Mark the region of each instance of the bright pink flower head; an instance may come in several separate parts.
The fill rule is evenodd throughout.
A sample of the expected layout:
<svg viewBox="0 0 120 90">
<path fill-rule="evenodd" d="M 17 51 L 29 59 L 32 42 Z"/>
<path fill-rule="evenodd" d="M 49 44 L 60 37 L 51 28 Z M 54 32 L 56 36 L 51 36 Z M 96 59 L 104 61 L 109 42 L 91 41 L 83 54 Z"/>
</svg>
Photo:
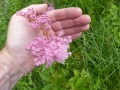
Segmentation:
<svg viewBox="0 0 120 90">
<path fill-rule="evenodd" d="M 71 52 L 68 52 L 69 47 L 69 43 L 72 41 L 70 37 L 66 38 L 65 38 L 58 36 L 51 36 L 51 38 L 50 36 L 48 40 L 46 37 L 41 37 L 43 38 L 39 37 L 36 37 L 35 41 L 30 43 L 26 48 L 31 51 L 31 54 L 35 56 L 34 60 L 34 64 L 38 66 L 46 63 L 46 67 L 51 66 L 54 61 L 55 63 L 55 61 L 60 63 L 63 64 L 64 64 L 66 58 L 67 59 L 71 54 Z"/>
</svg>

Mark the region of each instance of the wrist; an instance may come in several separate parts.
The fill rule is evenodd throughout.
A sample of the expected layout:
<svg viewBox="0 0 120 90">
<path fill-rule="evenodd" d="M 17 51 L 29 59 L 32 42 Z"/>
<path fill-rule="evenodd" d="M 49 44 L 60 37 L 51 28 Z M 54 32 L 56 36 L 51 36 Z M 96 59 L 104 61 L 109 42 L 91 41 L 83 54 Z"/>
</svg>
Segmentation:
<svg viewBox="0 0 120 90">
<path fill-rule="evenodd" d="M 12 89 L 16 84 L 21 77 L 25 74 L 20 68 L 20 65 L 17 65 L 17 64 L 11 61 L 16 61 L 14 59 L 16 58 L 11 57 L 8 53 L 3 50 L 1 51 L 0 52 L 0 90 L 12 90 Z"/>
</svg>

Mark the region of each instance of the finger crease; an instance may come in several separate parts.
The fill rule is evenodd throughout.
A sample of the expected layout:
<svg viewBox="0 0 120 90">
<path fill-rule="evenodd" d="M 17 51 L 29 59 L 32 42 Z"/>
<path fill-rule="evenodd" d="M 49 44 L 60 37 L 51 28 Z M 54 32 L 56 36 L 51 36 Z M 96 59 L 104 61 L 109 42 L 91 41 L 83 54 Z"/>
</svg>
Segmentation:
<svg viewBox="0 0 120 90">
<path fill-rule="evenodd" d="M 53 17 L 53 23 L 54 21 L 55 23 L 56 19 L 52 11 L 51 14 Z"/>
<path fill-rule="evenodd" d="M 60 31 L 62 28 L 63 30 L 61 22 L 59 22 L 60 27 Z"/>
</svg>

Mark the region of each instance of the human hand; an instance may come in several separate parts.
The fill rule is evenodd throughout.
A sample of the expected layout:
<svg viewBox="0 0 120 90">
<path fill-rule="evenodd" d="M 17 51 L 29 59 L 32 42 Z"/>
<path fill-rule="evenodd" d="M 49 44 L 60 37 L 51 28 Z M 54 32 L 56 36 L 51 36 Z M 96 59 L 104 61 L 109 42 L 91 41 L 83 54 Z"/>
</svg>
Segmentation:
<svg viewBox="0 0 120 90">
<path fill-rule="evenodd" d="M 27 21 L 24 17 L 18 16 L 15 15 L 17 14 L 14 14 L 11 19 L 9 25 L 7 39 L 6 44 L 3 50 L 1 51 L 2 53 L 8 61 L 12 62 L 13 65 L 18 68 L 25 74 L 31 71 L 35 68 L 34 62 L 33 61 L 34 57 L 27 49 L 26 51 L 26 46 L 32 41 L 34 40 L 36 36 L 41 36 L 41 35 L 40 31 L 36 30 L 33 30 L 30 26 L 28 20 Z M 67 8 L 55 10 L 50 11 L 47 13 L 52 23 L 51 22 L 52 29 L 49 30 L 49 34 L 53 34 L 54 33 L 58 34 L 59 32 L 63 32 L 63 36 L 71 36 L 73 40 L 74 39 L 79 38 L 77 37 L 81 36 L 82 32 L 87 30 L 89 29 L 89 25 L 90 21 L 91 21 L 90 16 L 86 15 L 82 15 L 82 12 L 80 8 L 76 8 L 74 7 L 72 8 Z M 35 11 L 36 15 L 40 15 L 41 14 L 45 11 L 46 11 L 48 7 L 47 6 L 46 4 L 42 4 L 40 5 L 30 5 L 29 7 L 22 9 L 22 11 L 26 12 L 28 8 L 33 8 Z"/>
</svg>

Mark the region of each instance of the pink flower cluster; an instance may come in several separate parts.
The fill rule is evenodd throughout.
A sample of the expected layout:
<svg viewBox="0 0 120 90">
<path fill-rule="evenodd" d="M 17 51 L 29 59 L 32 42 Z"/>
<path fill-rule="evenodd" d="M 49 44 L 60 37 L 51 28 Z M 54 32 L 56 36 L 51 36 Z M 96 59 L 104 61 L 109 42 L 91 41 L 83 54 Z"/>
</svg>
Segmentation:
<svg viewBox="0 0 120 90">
<path fill-rule="evenodd" d="M 51 36 L 48 40 L 47 37 L 41 37 L 43 38 L 37 37 L 36 37 L 35 41 L 30 43 L 27 47 L 28 50 L 31 50 L 32 55 L 36 56 L 35 57 L 34 60 L 34 64 L 38 66 L 43 64 L 46 63 L 46 67 L 51 66 L 53 62 L 57 61 L 58 62 L 62 64 L 64 64 L 65 60 L 66 59 L 70 56 L 68 55 L 71 55 L 71 52 L 67 52 L 67 51 L 69 48 L 69 42 L 71 42 L 71 37 L 65 38 L 63 38 L 59 36 L 53 36 L 55 35 Z"/>
<path fill-rule="evenodd" d="M 30 26 L 34 29 L 43 30 L 44 33 L 51 28 L 50 23 L 51 25 L 51 22 L 46 13 L 46 11 L 42 13 L 44 14 L 40 15 L 37 15 L 36 17 L 35 12 L 33 9 L 32 7 L 30 10 L 29 8 L 27 12 L 20 11 L 15 14 L 20 15 L 26 18 L 26 20 L 27 18 L 30 23 Z"/>
<path fill-rule="evenodd" d="M 40 66 L 38 65 L 46 64 L 46 68 L 47 67 L 51 66 L 53 62 L 58 62 L 62 64 L 64 64 L 66 58 L 67 59 L 71 54 L 71 52 L 68 52 L 69 47 L 69 43 L 72 41 L 71 37 L 64 38 L 59 34 L 58 36 L 54 35 L 50 36 L 47 37 L 45 33 L 47 33 L 47 32 L 51 27 L 50 23 L 51 24 L 50 20 L 47 15 L 46 11 L 41 15 L 36 16 L 34 11 L 32 7 L 32 9 L 28 9 L 28 11 L 26 12 L 21 11 L 17 12 L 17 16 L 18 15 L 25 17 L 30 23 L 30 25 L 33 29 L 38 30 L 42 30 L 44 35 L 46 36 L 41 37 L 37 37 L 36 36 L 35 41 L 31 42 L 26 48 L 26 49 L 31 51 L 31 54 L 35 57 L 34 60 L 34 65 Z M 52 3 L 51 6 L 52 8 Z"/>
</svg>

